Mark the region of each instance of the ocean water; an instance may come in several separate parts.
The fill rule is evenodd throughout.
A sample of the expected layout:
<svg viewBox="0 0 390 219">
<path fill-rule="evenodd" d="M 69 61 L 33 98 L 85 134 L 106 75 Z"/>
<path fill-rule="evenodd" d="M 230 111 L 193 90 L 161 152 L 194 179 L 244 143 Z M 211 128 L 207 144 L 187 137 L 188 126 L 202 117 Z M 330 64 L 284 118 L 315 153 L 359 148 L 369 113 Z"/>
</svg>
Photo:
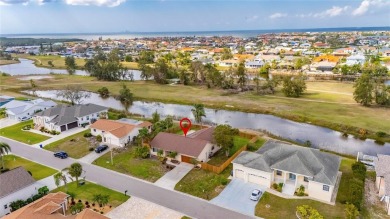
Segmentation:
<svg viewBox="0 0 390 219">
<path fill-rule="evenodd" d="M 96 40 L 100 37 L 103 37 L 103 39 L 127 39 L 131 38 L 152 37 L 180 37 L 205 36 L 203 37 L 212 36 L 229 36 L 240 37 L 244 38 L 255 37 L 261 34 L 269 33 L 273 33 L 310 32 L 336 32 L 359 31 L 390 31 L 390 26 L 386 27 L 354 27 L 332 28 L 321 28 L 299 29 L 285 29 L 263 30 L 243 30 L 221 31 L 200 31 L 178 32 L 128 32 L 106 33 L 60 33 L 32 34 L 0 34 L 1 37 L 16 38 L 50 38 L 54 39 L 63 38 L 74 38 L 88 40 Z"/>
</svg>

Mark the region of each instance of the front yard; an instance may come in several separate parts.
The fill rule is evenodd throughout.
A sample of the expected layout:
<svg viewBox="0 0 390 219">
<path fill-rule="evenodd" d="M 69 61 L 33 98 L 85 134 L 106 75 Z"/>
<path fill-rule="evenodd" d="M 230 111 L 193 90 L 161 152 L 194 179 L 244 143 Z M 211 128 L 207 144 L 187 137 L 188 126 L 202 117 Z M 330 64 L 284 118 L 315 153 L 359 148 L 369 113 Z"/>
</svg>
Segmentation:
<svg viewBox="0 0 390 219">
<path fill-rule="evenodd" d="M 33 127 L 33 123 L 32 119 L 27 121 L 21 122 L 17 124 L 1 129 L 0 130 L 1 136 L 2 136 L 21 142 L 32 145 L 46 140 L 50 138 L 51 137 L 30 132 L 31 131 L 24 131 L 21 129 L 25 126 L 30 125 Z"/>
<path fill-rule="evenodd" d="M 129 196 L 124 195 L 124 193 L 121 193 L 107 188 L 87 181 L 84 185 L 78 187 L 76 186 L 76 182 L 72 182 L 67 184 L 67 193 L 73 193 L 75 196 L 76 203 L 79 199 L 83 201 L 83 204 L 86 200 L 87 201 L 92 204 L 93 197 L 98 194 L 105 195 L 109 195 L 109 201 L 107 205 L 108 206 L 116 207 L 123 203 L 129 199 Z M 66 193 L 66 189 L 64 185 L 50 192 L 56 192 L 61 191 Z M 96 203 L 96 206 L 90 208 L 94 208 L 99 209 L 99 207 Z"/>
<path fill-rule="evenodd" d="M 93 164 L 109 169 L 126 174 L 145 180 L 152 182 L 155 182 L 167 172 L 167 170 L 164 165 L 162 165 L 160 161 L 156 159 L 149 158 L 145 159 L 136 158 L 134 154 L 134 148 L 130 148 L 118 153 L 113 154 L 113 166 L 111 163 L 111 153 L 107 153 L 93 162 Z"/>
<path fill-rule="evenodd" d="M 223 150 L 219 150 L 208 162 L 208 164 L 216 166 L 219 166 L 223 164 L 227 159 L 233 155 L 240 149 L 244 146 L 247 145 L 250 140 L 250 139 L 245 138 L 238 136 L 234 136 L 234 144 L 233 148 L 229 151 L 229 155 L 228 158 Z"/>
<path fill-rule="evenodd" d="M 232 163 L 222 173 L 218 174 L 213 172 L 201 169 L 193 169 L 183 178 L 175 185 L 175 190 L 189 194 L 203 199 L 210 200 L 219 195 L 229 182 L 228 178 L 232 169 Z"/>
<path fill-rule="evenodd" d="M 84 134 L 90 132 L 90 130 L 86 130 L 81 132 L 67 137 L 57 141 L 44 146 L 44 149 L 55 152 L 56 151 L 63 151 L 67 152 L 70 157 L 77 159 L 83 157 L 89 153 L 91 153 L 90 148 L 94 148 L 96 145 L 92 142 L 94 137 L 90 137 L 88 138 L 84 137 Z"/>
<path fill-rule="evenodd" d="M 25 168 L 26 170 L 31 172 L 32 176 L 35 180 L 39 180 L 55 174 L 57 171 L 51 168 L 42 165 L 20 157 L 13 155 L 5 155 L 3 159 L 4 159 L 4 162 L 5 168 L 12 169 L 21 166 Z"/>
</svg>

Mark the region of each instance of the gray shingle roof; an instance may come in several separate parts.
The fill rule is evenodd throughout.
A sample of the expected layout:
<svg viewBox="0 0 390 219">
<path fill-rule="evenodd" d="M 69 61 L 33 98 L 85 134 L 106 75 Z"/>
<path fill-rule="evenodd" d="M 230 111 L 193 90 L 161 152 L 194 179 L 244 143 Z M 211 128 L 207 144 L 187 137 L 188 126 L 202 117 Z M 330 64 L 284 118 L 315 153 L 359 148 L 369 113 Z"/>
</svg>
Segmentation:
<svg viewBox="0 0 390 219">
<path fill-rule="evenodd" d="M 232 162 L 252 168 L 268 172 L 271 172 L 273 169 L 282 170 L 314 178 L 313 181 L 331 185 L 335 184 L 341 160 L 338 156 L 319 151 L 315 149 L 287 144 L 282 142 L 270 140 L 261 148 L 255 153 L 253 152 L 243 152 Z"/>
<path fill-rule="evenodd" d="M 389 155 L 377 154 L 378 160 L 375 160 L 375 167 L 376 175 L 384 178 L 385 184 L 385 194 L 389 196 L 390 196 L 390 167 L 389 169 L 390 163 L 390 157 Z"/>
<path fill-rule="evenodd" d="M 107 107 L 99 106 L 101 105 L 91 104 L 84 104 L 82 105 L 75 105 L 71 106 L 65 105 L 59 105 L 36 114 L 36 116 L 54 117 L 50 122 L 60 126 L 66 124 L 77 121 L 77 117 L 81 117 L 95 113 L 103 111 L 108 109 Z"/>
<path fill-rule="evenodd" d="M 35 181 L 31 175 L 22 167 L 18 167 L 4 173 L 0 174 L 0 198 L 6 196 L 26 187 L 34 183 L 35 183 Z"/>
</svg>

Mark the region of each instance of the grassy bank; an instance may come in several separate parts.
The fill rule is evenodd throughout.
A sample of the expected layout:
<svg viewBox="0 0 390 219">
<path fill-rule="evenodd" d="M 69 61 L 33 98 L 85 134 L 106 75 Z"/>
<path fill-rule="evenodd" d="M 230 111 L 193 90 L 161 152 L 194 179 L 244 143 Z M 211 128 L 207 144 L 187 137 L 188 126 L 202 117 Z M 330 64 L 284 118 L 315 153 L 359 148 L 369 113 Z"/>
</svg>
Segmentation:
<svg viewBox="0 0 390 219">
<path fill-rule="evenodd" d="M 31 172 L 32 176 L 35 180 L 39 180 L 55 174 L 57 171 L 51 168 L 42 165 L 23 158 L 13 155 L 5 155 L 3 159 L 4 159 L 4 162 L 5 168 L 12 169 L 13 169 L 20 166 L 24 167 L 26 170 Z"/>
<path fill-rule="evenodd" d="M 390 134 L 390 120 L 388 108 L 370 107 L 364 107 L 354 102 L 352 92 L 353 88 L 351 83 L 326 82 L 307 82 L 308 90 L 304 96 L 300 98 L 284 98 L 278 90 L 276 95 L 266 96 L 256 95 L 250 92 L 231 95 L 226 95 L 225 91 L 216 89 L 210 89 L 200 86 L 162 85 L 156 84 L 151 81 L 147 82 L 143 81 L 131 82 L 108 82 L 98 81 L 94 78 L 90 77 L 57 75 L 52 79 L 37 80 L 38 89 L 58 89 L 63 87 L 67 84 L 77 83 L 82 84 L 85 89 L 96 92 L 100 87 L 105 86 L 109 89 L 112 94 L 119 94 L 120 83 L 125 83 L 131 90 L 137 100 L 156 101 L 167 103 L 186 104 L 202 103 L 211 108 L 270 114 L 295 121 L 309 123 L 348 133 L 359 137 L 360 128 L 366 130 L 367 134 L 362 137 L 377 139 L 383 141 L 390 141 L 390 137 L 380 138 L 376 136 L 376 132 L 382 131 Z M 18 92 L 24 87 L 29 87 L 29 83 L 18 80 L 12 77 L 3 80 L 9 94 Z"/>
<path fill-rule="evenodd" d="M 20 61 L 14 60 L 0 60 L 0 65 L 6 65 L 20 63 Z"/>
</svg>

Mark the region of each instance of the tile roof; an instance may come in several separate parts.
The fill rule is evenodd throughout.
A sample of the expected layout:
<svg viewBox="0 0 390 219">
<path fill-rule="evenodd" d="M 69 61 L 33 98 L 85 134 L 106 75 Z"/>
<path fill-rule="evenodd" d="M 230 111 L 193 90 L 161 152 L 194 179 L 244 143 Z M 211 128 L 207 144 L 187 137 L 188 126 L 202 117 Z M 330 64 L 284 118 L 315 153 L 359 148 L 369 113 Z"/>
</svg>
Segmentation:
<svg viewBox="0 0 390 219">
<path fill-rule="evenodd" d="M 35 183 L 35 181 L 31 175 L 22 167 L 18 167 L 4 173 L 0 174 L 0 198 L 6 196 L 26 187 L 34 183 Z"/>
<path fill-rule="evenodd" d="M 90 126 L 91 128 L 96 129 L 102 130 L 106 132 L 109 132 L 115 136 L 119 138 L 121 138 L 125 136 L 135 128 L 138 127 L 142 128 L 143 127 L 147 127 L 151 125 L 153 125 L 149 122 L 143 122 L 136 125 L 134 125 L 127 123 L 123 121 L 118 121 L 102 119 L 100 119 L 94 123 Z"/>
<path fill-rule="evenodd" d="M 390 167 L 389 169 L 390 163 L 390 156 L 388 155 L 379 154 L 377 155 L 378 159 L 374 161 L 375 163 L 375 167 L 376 175 L 384 178 L 385 184 L 385 194 L 389 196 L 390 196 Z"/>
<path fill-rule="evenodd" d="M 268 172 L 270 172 L 274 169 L 282 170 L 311 177 L 312 177 L 314 181 L 330 185 L 334 185 L 336 181 L 340 163 L 340 157 L 330 154 L 322 152 L 316 149 L 292 145 L 276 141 L 270 140 L 255 153 L 253 152 L 242 152 L 237 158 L 233 160 L 233 163 L 241 164 L 248 167 Z"/>
</svg>

